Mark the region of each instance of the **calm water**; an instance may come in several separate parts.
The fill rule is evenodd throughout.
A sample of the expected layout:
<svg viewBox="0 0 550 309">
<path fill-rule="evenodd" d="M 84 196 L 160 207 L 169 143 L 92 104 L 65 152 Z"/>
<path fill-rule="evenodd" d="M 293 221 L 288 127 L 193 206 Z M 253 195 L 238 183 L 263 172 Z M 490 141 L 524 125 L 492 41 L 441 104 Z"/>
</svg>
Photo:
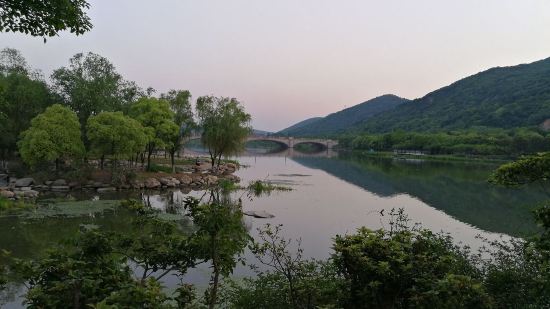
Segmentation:
<svg viewBox="0 0 550 309">
<path fill-rule="evenodd" d="M 284 153 L 264 156 L 245 156 L 237 158 L 248 167 L 237 172 L 245 185 L 250 181 L 260 179 L 290 186 L 294 190 L 287 192 L 275 192 L 268 196 L 243 199 L 243 210 L 264 210 L 276 216 L 272 219 L 258 219 L 246 217 L 246 224 L 252 235 L 256 236 L 256 229 L 266 223 L 283 224 L 285 237 L 300 238 L 306 257 L 325 258 L 329 256 L 333 237 L 338 234 L 353 233 L 357 227 L 383 228 L 387 225 L 387 216 L 380 216 L 381 212 L 386 214 L 393 208 L 404 208 L 413 222 L 418 222 L 428 229 L 448 232 L 459 242 L 477 247 L 480 243 L 476 235 L 492 238 L 528 235 L 536 230 L 530 210 L 548 197 L 543 192 L 534 188 L 515 190 L 496 187 L 487 183 L 487 176 L 497 166 L 466 163 L 447 163 L 412 160 L 361 158 L 351 155 L 338 155 L 334 153 L 323 153 L 310 156 Z M 81 223 L 92 223 L 107 229 L 124 230 L 129 228 L 129 215 L 118 210 L 101 216 L 60 219 L 44 219 L 29 221 L 12 218 L 0 218 L 0 248 L 11 250 L 14 256 L 24 258 L 34 257 L 53 243 L 74 234 Z M 150 200 L 154 206 L 162 209 L 183 199 L 186 193 L 176 191 L 150 195 Z M 209 274 L 206 266 L 190 272 L 187 279 L 199 285 L 207 285 Z M 6 308 L 19 308 L 21 287 L 14 287 L 7 297 Z M 236 270 L 237 277 L 253 274 L 245 266 Z M 165 285 L 169 288 L 180 282 L 175 277 L 166 279 Z M 125 193 L 121 198 L 131 197 L 133 193 Z M 99 198 L 110 199 L 114 197 L 100 195 Z M 203 192 L 191 192 L 192 196 Z"/>
</svg>

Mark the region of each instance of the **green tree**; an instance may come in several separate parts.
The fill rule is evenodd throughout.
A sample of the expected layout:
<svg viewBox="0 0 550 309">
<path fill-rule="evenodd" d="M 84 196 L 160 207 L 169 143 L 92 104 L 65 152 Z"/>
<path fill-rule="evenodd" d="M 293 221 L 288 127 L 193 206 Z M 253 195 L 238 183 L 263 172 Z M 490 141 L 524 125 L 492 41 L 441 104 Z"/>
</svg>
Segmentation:
<svg viewBox="0 0 550 309">
<path fill-rule="evenodd" d="M 76 114 L 68 108 L 58 104 L 46 108 L 45 112 L 32 119 L 30 128 L 21 134 L 21 139 L 18 143 L 19 151 L 24 162 L 32 167 L 40 163 L 55 162 L 57 171 L 60 161 L 80 158 L 85 154 L 84 146 L 82 142 L 79 123 Z"/>
<path fill-rule="evenodd" d="M 483 289 L 480 274 L 461 250 L 455 245 L 449 236 L 435 234 L 428 230 L 409 228 L 405 217 L 398 213 L 396 219 L 390 222 L 390 229 L 372 231 L 361 227 L 355 235 L 336 236 L 334 243 L 334 260 L 340 273 L 344 276 L 347 288 L 343 306 L 351 308 L 367 307 L 380 308 L 426 308 L 435 303 L 447 304 L 446 293 L 452 293 L 455 287 L 461 287 L 461 292 L 453 294 L 454 300 L 448 304 L 476 304 L 475 308 L 490 308 L 490 299 Z M 451 289 L 444 292 L 440 289 Z M 472 290 L 475 293 L 465 293 Z"/>
<path fill-rule="evenodd" d="M 231 202 L 227 196 L 220 196 L 220 191 L 211 191 L 211 200 L 207 203 L 202 203 L 198 200 L 194 198 L 188 198 L 185 202 L 185 207 L 188 211 L 196 228 L 194 235 L 194 241 L 200 256 L 211 263 L 212 267 L 212 275 L 209 289 L 206 295 L 206 300 L 210 309 L 214 308 L 218 301 L 218 289 L 220 282 L 221 276 L 227 277 L 231 274 L 237 263 L 238 258 L 244 251 L 244 249 L 251 239 L 242 221 L 243 215 L 241 205 Z"/>
<path fill-rule="evenodd" d="M 197 114 L 199 121 L 199 126 L 202 130 L 202 144 L 208 148 L 213 170 L 217 163 L 219 167 L 222 155 L 226 156 L 236 154 L 243 149 L 247 137 L 251 132 L 250 122 L 251 118 L 250 114 L 246 113 L 243 106 L 234 98 L 229 98 L 208 96 L 198 97 L 196 108 Z"/>
<path fill-rule="evenodd" d="M 102 112 L 97 115 L 89 117 L 87 124 L 87 135 L 90 142 L 91 152 L 101 156 L 101 169 L 103 169 L 105 156 L 113 156 L 115 168 L 117 159 L 123 156 L 130 157 L 143 150 L 147 141 L 147 136 L 143 127 L 138 121 L 125 115 L 121 112 Z"/>
<path fill-rule="evenodd" d="M 38 0 L 0 0 L 0 32 L 20 32 L 34 36 L 51 37 L 57 35 L 60 31 L 67 30 L 78 35 L 82 34 L 91 29 L 92 25 L 89 18 L 85 12 L 89 7 L 87 0 L 57 0 L 45 2 Z"/>
<path fill-rule="evenodd" d="M 38 78 L 37 74 L 33 74 L 27 64 L 20 52 L 14 49 L 5 49 L 0 52 L 0 150 L 0 158 L 5 159 L 11 155 L 17 148 L 16 142 L 21 132 L 29 127 L 31 119 L 44 111 L 47 106 L 51 105 L 54 101 L 54 97 L 46 83 L 42 80 Z"/>
<path fill-rule="evenodd" d="M 60 94 L 64 101 L 64 103 L 77 113 L 80 122 L 84 129 L 88 118 L 103 111 L 119 111 L 123 110 L 136 99 L 143 95 L 142 91 L 132 82 L 125 81 L 121 75 L 117 72 L 113 64 L 107 59 L 97 54 L 91 53 L 85 54 L 79 53 L 71 57 L 69 66 L 60 68 L 54 71 L 51 77 L 53 82 L 54 89 Z"/>
<path fill-rule="evenodd" d="M 130 111 L 130 115 L 135 119 L 139 121 L 146 130 L 148 136 L 148 140 L 146 145 L 147 161 L 147 169 L 150 170 L 151 166 L 151 157 L 154 151 L 169 145 L 173 138 L 179 134 L 179 127 L 173 122 L 174 114 L 171 110 L 167 101 L 160 99 L 143 97 L 131 106 Z"/>
<path fill-rule="evenodd" d="M 185 139 L 191 132 L 194 126 L 193 114 L 190 101 L 191 97 L 191 93 L 186 90 L 170 90 L 168 93 L 161 95 L 161 98 L 169 102 L 170 107 L 174 114 L 174 122 L 179 128 L 179 132 L 171 137 L 167 147 L 171 160 L 172 172 L 175 173 L 175 155 L 181 151 L 183 147 Z"/>
</svg>

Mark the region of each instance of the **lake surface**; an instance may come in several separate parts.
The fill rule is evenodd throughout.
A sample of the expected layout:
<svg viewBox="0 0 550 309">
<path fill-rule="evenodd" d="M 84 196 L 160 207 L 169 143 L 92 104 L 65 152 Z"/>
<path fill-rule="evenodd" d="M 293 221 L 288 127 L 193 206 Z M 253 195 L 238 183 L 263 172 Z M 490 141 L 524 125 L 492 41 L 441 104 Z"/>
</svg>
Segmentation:
<svg viewBox="0 0 550 309">
<path fill-rule="evenodd" d="M 236 172 L 244 184 L 260 179 L 291 187 L 293 191 L 277 191 L 268 196 L 243 198 L 243 210 L 264 210 L 274 215 L 273 219 L 259 219 L 246 217 L 245 222 L 252 236 L 256 236 L 256 229 L 267 223 L 284 225 L 284 235 L 289 238 L 300 239 L 305 256 L 322 259 L 331 255 L 332 238 L 338 234 L 353 233 L 358 227 L 365 226 L 374 229 L 387 227 L 388 212 L 392 209 L 403 208 L 411 220 L 435 231 L 449 232 L 457 241 L 475 248 L 481 244 L 477 234 L 490 239 L 512 236 L 519 237 L 530 235 L 537 230 L 531 214 L 532 209 L 547 198 L 546 194 L 537 188 L 511 189 L 496 187 L 486 182 L 487 178 L 496 165 L 456 162 L 440 162 L 404 159 L 363 157 L 351 154 L 321 153 L 310 155 L 284 152 L 275 154 L 247 155 L 237 158 L 245 167 Z M 0 248 L 12 251 L 15 257 L 24 258 L 36 257 L 46 248 L 78 231 L 80 224 L 94 224 L 106 229 L 121 230 L 130 229 L 130 216 L 122 210 L 101 215 L 88 214 L 77 218 L 53 218 L 32 220 L 13 218 L 0 218 Z M 154 207 L 165 209 L 181 202 L 187 194 L 198 196 L 204 192 L 185 193 L 178 190 L 145 195 Z M 16 285 L 4 298 L 4 308 L 20 308 L 22 288 Z M 206 285 L 209 278 L 207 266 L 191 271 L 186 278 L 200 286 Z M 121 199 L 130 197 L 141 198 L 140 192 L 114 194 L 74 196 L 81 199 Z M 247 267 L 240 267 L 235 271 L 236 276 L 253 275 Z M 180 282 L 176 277 L 169 277 L 164 284 L 169 288 Z M 247 254 L 248 261 L 253 262 L 252 258 Z M 236 192 L 235 197 L 243 194 Z"/>
</svg>

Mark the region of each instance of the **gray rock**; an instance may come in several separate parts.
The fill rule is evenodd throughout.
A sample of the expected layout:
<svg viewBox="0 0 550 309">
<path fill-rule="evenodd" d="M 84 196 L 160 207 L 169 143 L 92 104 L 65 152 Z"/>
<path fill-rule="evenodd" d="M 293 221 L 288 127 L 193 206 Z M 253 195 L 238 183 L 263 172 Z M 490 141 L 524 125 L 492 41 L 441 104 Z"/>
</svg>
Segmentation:
<svg viewBox="0 0 550 309">
<path fill-rule="evenodd" d="M 274 215 L 262 210 L 263 211 L 249 211 L 243 212 L 243 214 L 257 218 L 272 218 L 276 217 Z"/>
<path fill-rule="evenodd" d="M 29 191 L 33 189 L 30 187 L 19 187 L 18 190 L 23 191 Z"/>
<path fill-rule="evenodd" d="M 58 179 L 54 181 L 53 180 L 52 186 L 67 186 L 67 184 L 66 180 L 62 179 Z"/>
<path fill-rule="evenodd" d="M 28 187 L 35 183 L 33 178 L 20 178 L 15 181 L 15 187 Z"/>
<path fill-rule="evenodd" d="M 29 191 L 23 191 L 23 196 L 27 198 L 37 198 L 39 194 L 39 192 L 37 191 L 31 190 L 27 190 Z"/>
<path fill-rule="evenodd" d="M 66 192 L 70 190 L 70 187 L 68 186 L 56 186 L 52 185 L 50 188 L 51 191 L 58 192 Z"/>
<path fill-rule="evenodd" d="M 48 186 L 51 186 L 53 183 L 53 181 L 45 181 L 44 184 Z"/>
<path fill-rule="evenodd" d="M 153 189 L 157 188 L 161 186 L 161 183 L 155 178 L 149 178 L 145 180 L 144 185 L 145 187 L 149 189 Z"/>
<path fill-rule="evenodd" d="M 70 188 L 76 188 L 81 186 L 79 182 L 75 181 L 70 182 L 68 185 Z"/>
<path fill-rule="evenodd" d="M 115 192 L 117 189 L 114 187 L 106 187 L 104 188 L 98 188 L 97 191 L 98 193 Z"/>
</svg>

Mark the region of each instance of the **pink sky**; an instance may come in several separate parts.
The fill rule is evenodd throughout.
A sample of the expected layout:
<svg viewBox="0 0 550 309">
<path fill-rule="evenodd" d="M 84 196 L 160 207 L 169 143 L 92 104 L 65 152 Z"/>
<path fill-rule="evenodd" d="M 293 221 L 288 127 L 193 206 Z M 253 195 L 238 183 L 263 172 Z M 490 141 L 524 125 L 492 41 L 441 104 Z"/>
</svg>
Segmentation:
<svg viewBox="0 0 550 309">
<path fill-rule="evenodd" d="M 95 29 L 79 38 L 66 33 L 48 40 L 45 45 L 41 39 L 18 34 L 0 34 L 0 48 L 11 47 L 21 50 L 32 66 L 42 69 L 47 76 L 56 68 L 66 65 L 74 53 L 91 51 L 109 58 L 126 79 L 134 80 L 144 88 L 151 86 L 161 92 L 173 88 L 190 90 L 195 97 L 208 94 L 237 97 L 252 115 L 254 128 L 277 131 L 305 118 L 328 114 L 383 94 L 390 93 L 409 98 L 416 98 L 461 78 L 491 67 L 513 65 L 550 57 L 550 1 L 542 0 L 469 0 L 453 1 L 431 0 L 399 1 L 249 0 L 163 0 L 155 1 L 131 0 L 91 1 L 90 15 Z"/>
</svg>

